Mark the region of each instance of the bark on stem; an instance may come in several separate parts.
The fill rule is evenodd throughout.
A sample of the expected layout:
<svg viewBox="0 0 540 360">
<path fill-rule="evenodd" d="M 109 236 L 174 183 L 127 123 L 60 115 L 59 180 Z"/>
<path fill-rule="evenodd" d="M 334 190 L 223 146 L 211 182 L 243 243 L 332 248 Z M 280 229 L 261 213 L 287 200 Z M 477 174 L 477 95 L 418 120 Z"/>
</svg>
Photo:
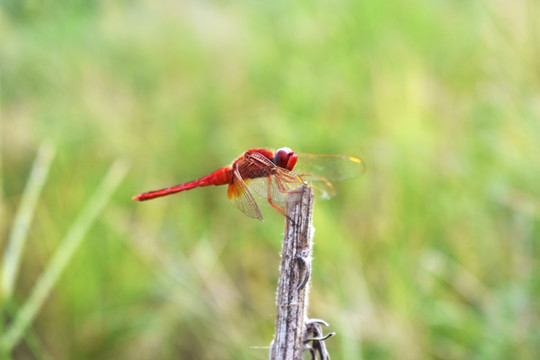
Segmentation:
<svg viewBox="0 0 540 360">
<path fill-rule="evenodd" d="M 307 315 L 309 284 L 309 277 L 311 270 L 312 238 L 313 234 L 312 218 L 314 198 L 312 188 L 304 184 L 290 193 L 288 198 L 286 211 L 287 215 L 281 258 L 280 275 L 277 292 L 277 307 L 276 330 L 275 336 L 270 348 L 270 360 L 298 360 L 303 359 L 305 326 L 307 319 Z"/>
</svg>

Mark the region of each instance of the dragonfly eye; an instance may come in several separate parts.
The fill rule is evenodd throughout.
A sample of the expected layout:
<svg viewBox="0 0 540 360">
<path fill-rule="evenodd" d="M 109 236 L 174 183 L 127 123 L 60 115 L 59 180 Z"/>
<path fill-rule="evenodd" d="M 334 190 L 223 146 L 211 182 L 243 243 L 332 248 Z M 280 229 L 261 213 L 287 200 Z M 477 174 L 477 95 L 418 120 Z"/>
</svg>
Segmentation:
<svg viewBox="0 0 540 360">
<path fill-rule="evenodd" d="M 281 148 L 276 151 L 275 156 L 274 163 L 278 166 L 286 169 L 291 170 L 293 169 L 297 161 L 297 156 L 290 148 L 284 147 L 286 148 Z"/>
</svg>

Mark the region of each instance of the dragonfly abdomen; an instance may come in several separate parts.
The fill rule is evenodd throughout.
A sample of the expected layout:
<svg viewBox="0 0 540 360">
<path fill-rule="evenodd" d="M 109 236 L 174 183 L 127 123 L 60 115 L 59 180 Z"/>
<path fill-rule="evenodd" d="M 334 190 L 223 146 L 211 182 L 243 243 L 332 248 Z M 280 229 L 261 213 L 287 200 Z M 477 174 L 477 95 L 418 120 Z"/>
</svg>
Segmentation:
<svg viewBox="0 0 540 360">
<path fill-rule="evenodd" d="M 214 185 L 224 185 L 232 183 L 232 169 L 229 167 L 219 169 L 212 173 L 200 179 L 171 187 L 144 193 L 133 197 L 133 200 L 140 201 L 144 201 L 173 194 L 198 187 Z"/>
</svg>

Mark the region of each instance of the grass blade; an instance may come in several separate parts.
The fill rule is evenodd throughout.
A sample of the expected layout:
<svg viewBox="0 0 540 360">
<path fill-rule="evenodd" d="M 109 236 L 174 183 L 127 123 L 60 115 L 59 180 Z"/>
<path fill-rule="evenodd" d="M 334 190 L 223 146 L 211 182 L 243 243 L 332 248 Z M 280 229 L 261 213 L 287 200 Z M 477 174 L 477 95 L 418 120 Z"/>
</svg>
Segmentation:
<svg viewBox="0 0 540 360">
<path fill-rule="evenodd" d="M 6 353 L 10 352 L 19 341 L 26 329 L 36 316 L 44 301 L 50 293 L 52 288 L 57 282 L 59 278 L 75 251 L 80 245 L 85 234 L 106 204 L 114 191 L 118 186 L 125 175 L 127 171 L 127 165 L 122 161 L 118 160 L 112 165 L 107 174 L 92 198 L 71 227 L 46 268 L 39 278 L 32 292 L 15 317 L 12 324 L 0 338 L 0 349 Z"/>
<path fill-rule="evenodd" d="M 2 297 L 6 302 L 11 298 L 18 273 L 20 265 L 20 261 L 26 240 L 26 236 L 33 217 L 39 195 L 45 182 L 55 150 L 51 144 L 47 143 L 43 143 L 39 149 L 26 185 L 23 194 L 20 206 L 16 214 L 10 236 L 7 243 L 3 259 L 3 264 L 1 284 Z"/>
</svg>

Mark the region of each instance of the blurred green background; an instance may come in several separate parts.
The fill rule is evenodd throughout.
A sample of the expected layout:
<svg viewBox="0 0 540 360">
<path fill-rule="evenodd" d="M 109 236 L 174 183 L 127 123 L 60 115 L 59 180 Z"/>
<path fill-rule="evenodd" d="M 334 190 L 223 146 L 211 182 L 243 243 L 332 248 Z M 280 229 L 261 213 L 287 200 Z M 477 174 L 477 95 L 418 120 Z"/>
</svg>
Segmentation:
<svg viewBox="0 0 540 360">
<path fill-rule="evenodd" d="M 195 179 L 227 164 L 248 148 L 288 146 L 299 152 L 359 155 L 368 169 L 362 177 L 338 184 L 338 197 L 315 203 L 315 242 L 310 315 L 328 321 L 337 335 L 326 343 L 334 359 L 540 359 L 540 214 L 540 4 L 535 1 L 357 1 L 353 0 L 265 1 L 104 1 L 2 0 L 0 10 L 2 245 L 4 250 L 36 153 L 43 140 L 57 149 L 30 227 L 13 298 L 4 304 L 1 329 L 8 329 L 15 314 L 112 163 L 119 158 L 131 164 L 129 172 L 88 233 L 12 356 L 17 359 L 267 359 L 275 321 L 275 297 L 284 217 L 263 206 L 264 223 L 246 217 L 228 202 L 225 187 L 205 188 L 146 203 L 132 202 L 134 194 Z"/>
</svg>

